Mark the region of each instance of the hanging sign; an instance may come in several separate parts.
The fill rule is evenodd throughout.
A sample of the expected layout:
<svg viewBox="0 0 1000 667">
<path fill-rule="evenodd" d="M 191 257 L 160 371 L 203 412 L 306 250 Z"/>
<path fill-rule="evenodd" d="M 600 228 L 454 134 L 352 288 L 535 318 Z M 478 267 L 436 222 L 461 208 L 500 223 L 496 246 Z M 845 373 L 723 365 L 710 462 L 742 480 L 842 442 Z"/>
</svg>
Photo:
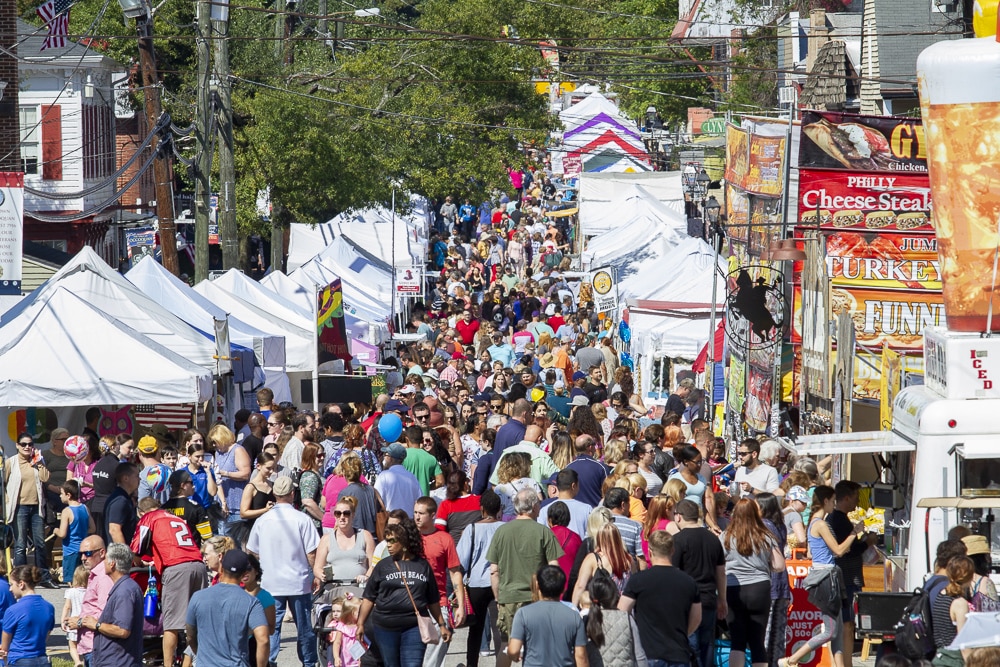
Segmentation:
<svg viewBox="0 0 1000 667">
<path fill-rule="evenodd" d="M 590 281 L 593 288 L 594 308 L 596 313 L 606 313 L 613 312 L 617 309 L 618 303 L 618 290 L 613 267 L 602 267 L 592 272 Z"/>
<path fill-rule="evenodd" d="M 23 227 L 23 172 L 1 172 L 0 177 L 0 294 L 21 295 Z"/>
<path fill-rule="evenodd" d="M 402 269 L 396 269 L 395 281 L 397 294 L 407 296 L 418 296 L 422 294 L 422 286 L 423 274 L 420 268 L 416 267 L 409 267 Z"/>
</svg>

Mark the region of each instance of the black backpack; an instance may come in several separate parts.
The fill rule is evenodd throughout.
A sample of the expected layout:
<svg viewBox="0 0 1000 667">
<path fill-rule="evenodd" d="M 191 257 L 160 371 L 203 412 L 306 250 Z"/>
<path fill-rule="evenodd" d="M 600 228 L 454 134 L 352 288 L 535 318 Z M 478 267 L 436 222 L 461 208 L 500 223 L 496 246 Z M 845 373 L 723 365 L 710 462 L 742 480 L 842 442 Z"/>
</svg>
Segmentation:
<svg viewBox="0 0 1000 667">
<path fill-rule="evenodd" d="M 911 660 L 926 659 L 930 658 L 935 653 L 935 643 L 933 638 L 931 610 L 931 595 L 938 592 L 942 578 L 939 574 L 926 581 L 924 587 L 915 590 L 900 619 L 894 627 L 895 641 L 898 652 Z"/>
</svg>

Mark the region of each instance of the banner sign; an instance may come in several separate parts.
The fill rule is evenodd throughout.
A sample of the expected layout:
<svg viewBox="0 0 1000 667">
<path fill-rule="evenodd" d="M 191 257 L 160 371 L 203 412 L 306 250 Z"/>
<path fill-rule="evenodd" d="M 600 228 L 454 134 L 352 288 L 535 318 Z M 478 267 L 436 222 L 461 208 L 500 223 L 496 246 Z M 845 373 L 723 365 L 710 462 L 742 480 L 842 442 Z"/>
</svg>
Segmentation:
<svg viewBox="0 0 1000 667">
<path fill-rule="evenodd" d="M 782 136 L 770 136 L 756 134 L 732 125 L 727 125 L 726 168 L 725 175 L 727 182 L 749 193 L 777 197 L 781 195 L 784 181 L 784 163 L 786 138 Z"/>
<path fill-rule="evenodd" d="M 603 267 L 593 271 L 591 275 L 591 283 L 593 288 L 594 310 L 598 313 L 607 313 L 616 311 L 618 304 L 618 287 L 613 267 Z"/>
<path fill-rule="evenodd" d="M 147 255 L 154 256 L 155 248 L 155 231 L 151 228 L 136 228 L 125 230 L 125 237 L 130 267 L 134 267 L 142 259 Z"/>
<path fill-rule="evenodd" d="M 351 352 L 349 348 L 344 319 L 343 299 L 341 279 L 336 279 L 328 285 L 319 289 L 317 295 L 317 323 L 318 345 L 317 356 L 319 364 L 339 359 L 343 360 L 345 364 L 345 371 L 350 373 Z"/>
<path fill-rule="evenodd" d="M 923 349 L 923 329 L 927 326 L 946 326 L 942 292 L 938 291 L 915 291 L 844 288 L 832 288 L 830 292 L 830 308 L 832 313 L 848 312 L 854 322 L 857 342 L 869 348 L 882 346 L 884 342 L 892 349 L 918 352 Z M 802 302 L 801 289 L 797 286 L 795 290 L 795 313 L 801 312 Z M 798 316 L 793 321 L 793 326 L 800 326 Z"/>
<path fill-rule="evenodd" d="M 885 344 L 883 344 L 879 390 L 880 408 L 880 429 L 891 430 L 893 405 L 902 383 L 902 372 L 899 353 L 892 350 Z"/>
<path fill-rule="evenodd" d="M 914 289 L 941 290 L 940 265 L 937 252 L 937 238 L 932 235 L 905 233 L 886 233 L 851 231 L 838 231 L 825 237 L 827 274 L 832 280 L 833 286 L 878 288 L 883 289 Z"/>
<path fill-rule="evenodd" d="M 802 225 L 817 226 L 824 229 L 853 229 L 891 231 L 934 231 L 931 221 L 931 194 L 927 174 L 896 174 L 890 175 L 799 169 L 799 219 Z"/>
<path fill-rule="evenodd" d="M 737 188 L 727 184 L 726 204 L 727 228 L 727 237 L 733 240 L 746 242 L 749 234 L 749 216 L 750 202 L 746 194 Z"/>
<path fill-rule="evenodd" d="M 892 173 L 909 172 L 927 173 L 927 147 L 921 119 L 871 116 L 806 110 L 802 112 L 802 138 L 800 144 L 798 165 L 803 168 L 838 169 L 856 171 Z"/>
<path fill-rule="evenodd" d="M 750 364 L 748 368 L 748 383 L 746 395 L 745 414 L 745 420 L 748 427 L 759 433 L 767 433 L 773 400 L 773 369 L 761 370 Z"/>
<path fill-rule="evenodd" d="M 750 209 L 750 222 L 748 238 L 748 253 L 753 257 L 759 257 L 772 241 L 780 239 L 782 218 L 779 199 L 760 197 L 754 197 L 751 202 Z"/>
<path fill-rule="evenodd" d="M 0 172 L 0 295 L 21 295 L 23 249 L 23 208 L 24 174 L 20 172 Z"/>
<path fill-rule="evenodd" d="M 420 296 L 423 291 L 422 279 L 423 275 L 420 267 L 409 267 L 404 269 L 396 269 L 396 275 L 395 279 L 396 285 L 396 293 L 400 295 L 415 296 Z"/>
</svg>

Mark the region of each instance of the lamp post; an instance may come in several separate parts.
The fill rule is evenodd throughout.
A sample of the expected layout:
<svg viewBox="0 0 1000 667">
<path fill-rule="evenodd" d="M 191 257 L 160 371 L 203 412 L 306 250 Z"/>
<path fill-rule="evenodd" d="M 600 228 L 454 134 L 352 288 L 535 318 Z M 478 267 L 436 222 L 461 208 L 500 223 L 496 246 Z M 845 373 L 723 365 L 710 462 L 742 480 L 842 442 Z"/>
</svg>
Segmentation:
<svg viewBox="0 0 1000 667">
<path fill-rule="evenodd" d="M 714 372 L 715 362 L 715 338 L 717 314 L 717 299 L 716 294 L 719 270 L 718 261 L 725 232 L 720 224 L 720 216 L 721 206 L 714 196 L 711 196 L 704 206 L 704 210 L 707 226 L 710 231 L 714 249 L 713 262 L 713 276 L 711 298 L 710 323 L 709 341 L 707 350 L 706 369 L 709 389 L 706 401 L 710 423 L 714 423 L 714 384 L 715 376 Z"/>
<path fill-rule="evenodd" d="M 137 28 L 140 63 L 144 92 L 144 110 L 148 128 L 156 127 L 162 114 L 159 86 L 153 41 L 153 19 L 152 12 L 146 0 L 118 0 L 126 19 L 135 19 Z M 173 201 L 172 172 L 172 160 L 166 152 L 160 150 L 161 137 L 153 137 L 150 148 L 157 156 L 153 164 L 155 184 L 156 209 L 160 239 L 162 264 L 169 271 L 175 275 L 179 274 Z"/>
</svg>

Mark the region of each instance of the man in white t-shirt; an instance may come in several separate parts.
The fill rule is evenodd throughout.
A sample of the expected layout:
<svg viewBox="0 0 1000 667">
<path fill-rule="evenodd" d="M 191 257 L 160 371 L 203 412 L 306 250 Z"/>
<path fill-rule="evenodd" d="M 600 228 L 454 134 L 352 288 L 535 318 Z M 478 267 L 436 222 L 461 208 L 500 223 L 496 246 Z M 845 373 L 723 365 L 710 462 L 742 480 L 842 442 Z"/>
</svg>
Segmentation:
<svg viewBox="0 0 1000 667">
<path fill-rule="evenodd" d="M 298 655 L 304 667 L 316 667 L 318 661 L 316 636 L 311 623 L 311 611 L 312 591 L 323 583 L 312 572 L 320 537 L 311 518 L 293 506 L 294 484 L 290 477 L 281 476 L 274 483 L 275 506 L 255 521 L 246 546 L 246 551 L 259 557 L 263 574 L 261 585 L 275 598 L 276 630 L 271 637 L 270 661 L 276 664 L 280 647 L 280 633 L 286 609 L 291 607 L 297 630 Z"/>
<path fill-rule="evenodd" d="M 543 525 L 548 525 L 548 509 L 553 502 L 560 501 L 565 503 L 570 512 L 570 523 L 568 527 L 583 539 L 587 538 L 587 521 L 594 507 L 575 498 L 579 490 L 579 478 L 576 471 L 567 468 L 554 475 L 557 492 L 556 497 L 546 500 L 539 514 L 537 521 Z"/>
<path fill-rule="evenodd" d="M 755 439 L 747 438 L 740 442 L 737 449 L 738 466 L 736 472 L 734 483 L 740 498 L 750 497 L 763 492 L 773 493 L 778 488 L 780 483 L 778 474 L 776 469 L 759 461 L 760 451 L 760 445 Z"/>
</svg>

